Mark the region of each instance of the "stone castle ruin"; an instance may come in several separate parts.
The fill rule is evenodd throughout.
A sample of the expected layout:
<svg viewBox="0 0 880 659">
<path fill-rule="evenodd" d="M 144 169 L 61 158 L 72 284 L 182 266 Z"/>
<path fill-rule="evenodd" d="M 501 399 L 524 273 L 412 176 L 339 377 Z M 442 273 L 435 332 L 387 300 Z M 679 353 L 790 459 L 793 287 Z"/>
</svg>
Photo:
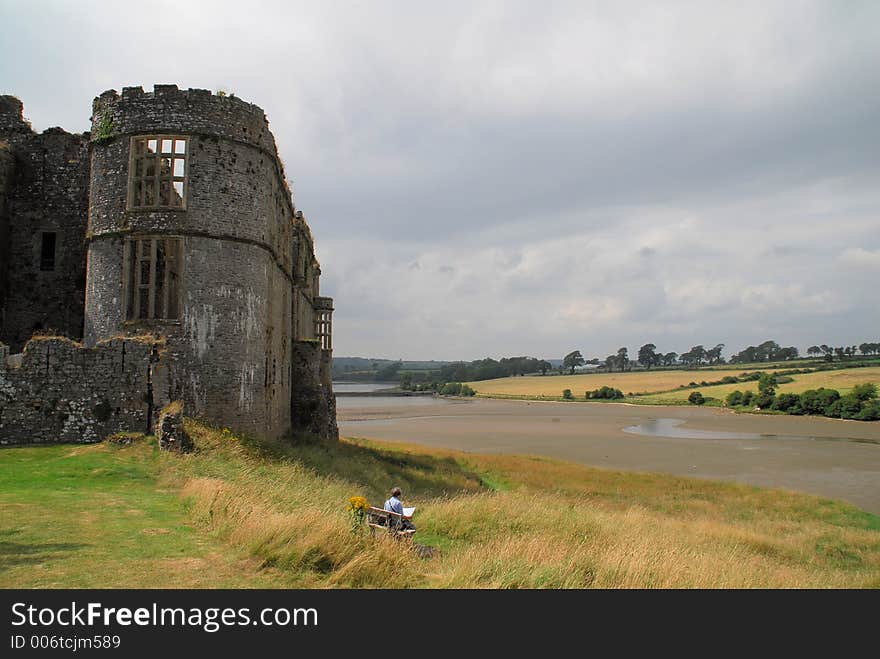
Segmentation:
<svg viewBox="0 0 880 659">
<path fill-rule="evenodd" d="M 308 434 L 324 439 L 336 439 L 335 401 L 330 380 L 333 304 L 319 293 L 320 269 L 311 232 L 302 212 L 296 209 L 266 116 L 261 108 L 236 98 L 198 89 L 180 90 L 174 85 L 156 85 L 152 93 L 135 86 L 103 93 L 93 101 L 91 131 L 77 136 L 53 127 L 37 135 L 23 117 L 22 103 L 13 96 L 0 97 L 0 443 L 99 440 L 117 431 L 152 429 L 159 410 L 171 401 L 182 401 L 187 415 L 248 433 L 275 438 Z"/>
</svg>

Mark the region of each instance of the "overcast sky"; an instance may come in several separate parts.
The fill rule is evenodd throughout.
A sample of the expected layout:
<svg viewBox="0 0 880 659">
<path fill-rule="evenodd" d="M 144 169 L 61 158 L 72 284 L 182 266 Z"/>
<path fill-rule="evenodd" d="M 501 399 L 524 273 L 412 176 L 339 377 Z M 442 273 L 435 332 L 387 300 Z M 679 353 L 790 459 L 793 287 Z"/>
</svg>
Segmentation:
<svg viewBox="0 0 880 659">
<path fill-rule="evenodd" d="M 293 185 L 296 205 L 309 217 L 323 269 L 322 292 L 335 298 L 335 354 L 412 359 L 470 359 L 522 354 L 555 359 L 576 348 L 589 359 L 653 341 L 663 352 L 725 342 L 727 354 L 770 338 L 803 349 L 815 343 L 845 345 L 880 339 L 880 2 L 476 2 L 53 2 L 0 0 L 0 92 L 18 95 L 36 130 L 58 125 L 72 131 L 87 130 L 92 98 L 106 89 L 157 83 L 226 90 L 265 109 Z"/>
</svg>

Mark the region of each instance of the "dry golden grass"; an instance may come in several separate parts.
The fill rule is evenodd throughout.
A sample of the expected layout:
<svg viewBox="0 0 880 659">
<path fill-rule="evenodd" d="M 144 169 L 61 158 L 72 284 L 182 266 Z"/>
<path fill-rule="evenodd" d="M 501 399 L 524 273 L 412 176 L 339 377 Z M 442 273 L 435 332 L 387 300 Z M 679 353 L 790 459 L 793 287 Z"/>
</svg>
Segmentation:
<svg viewBox="0 0 880 659">
<path fill-rule="evenodd" d="M 736 375 L 742 372 L 742 368 L 735 368 L 728 371 L 711 370 L 643 371 L 620 373 L 604 373 L 552 376 L 531 376 L 502 378 L 467 383 L 482 395 L 543 396 L 560 397 L 564 389 L 570 389 L 576 398 L 583 398 L 585 391 L 607 386 L 620 389 L 624 394 L 667 391 L 682 385 L 705 380 L 718 380 L 727 375 Z"/>
<path fill-rule="evenodd" d="M 440 547 L 442 553 L 431 561 L 422 561 L 393 541 L 352 534 L 344 505 L 349 496 L 370 491 L 370 486 L 346 480 L 345 475 L 320 476 L 292 453 L 267 463 L 240 446 L 221 445 L 212 432 L 196 426 L 200 446 L 234 457 L 246 465 L 226 478 L 190 477 L 182 492 L 191 502 L 195 520 L 271 567 L 298 575 L 297 585 L 348 587 L 535 588 L 632 587 L 859 587 L 880 585 L 880 520 L 849 505 L 794 493 L 658 475 L 612 472 L 539 458 L 508 456 L 484 456 L 415 447 L 343 441 L 344 450 L 380 451 L 403 458 L 415 451 L 442 464 L 454 458 L 464 473 L 480 475 L 497 489 L 465 490 L 451 496 L 429 497 L 405 490 L 408 502 L 418 506 L 416 540 Z"/>
<path fill-rule="evenodd" d="M 37 447 L 0 452 L 0 521 L 7 520 L 10 534 L 0 546 L 0 585 L 11 587 L 160 587 L 175 584 L 186 587 L 248 586 L 369 588 L 374 587 L 502 588 L 669 587 L 880 587 L 880 519 L 848 504 L 790 492 L 653 474 L 613 472 L 543 458 L 466 454 L 450 450 L 343 439 L 337 446 L 295 446 L 244 439 L 188 421 L 187 426 L 199 449 L 191 455 L 158 453 L 152 439 L 125 446 Z M 393 483 L 402 485 L 407 505 L 416 505 L 417 542 L 441 549 L 432 560 L 422 560 L 403 542 L 353 531 L 346 507 L 350 496 L 363 495 L 378 506 Z"/>
<path fill-rule="evenodd" d="M 73 340 L 66 336 L 52 332 L 40 333 L 39 332 L 33 334 L 30 339 L 26 342 L 23 350 L 26 351 L 28 344 L 46 341 L 59 341 L 70 344 L 77 347 L 82 348 L 84 344 Z"/>
</svg>

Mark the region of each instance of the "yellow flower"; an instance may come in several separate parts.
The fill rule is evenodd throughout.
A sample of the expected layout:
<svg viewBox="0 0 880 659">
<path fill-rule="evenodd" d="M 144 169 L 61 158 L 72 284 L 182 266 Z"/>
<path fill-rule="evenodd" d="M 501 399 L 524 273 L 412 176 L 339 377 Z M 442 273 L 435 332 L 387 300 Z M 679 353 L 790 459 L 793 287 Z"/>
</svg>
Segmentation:
<svg viewBox="0 0 880 659">
<path fill-rule="evenodd" d="M 348 509 L 351 511 L 355 511 L 366 510 L 369 508 L 369 504 L 365 498 L 361 496 L 354 496 L 349 498 L 349 505 Z"/>
</svg>

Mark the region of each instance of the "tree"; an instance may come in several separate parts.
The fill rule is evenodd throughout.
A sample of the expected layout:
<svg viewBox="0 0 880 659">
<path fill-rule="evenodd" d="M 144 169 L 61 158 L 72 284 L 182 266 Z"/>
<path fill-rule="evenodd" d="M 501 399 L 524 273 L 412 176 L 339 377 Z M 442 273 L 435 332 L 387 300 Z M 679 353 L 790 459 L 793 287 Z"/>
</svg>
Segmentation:
<svg viewBox="0 0 880 659">
<path fill-rule="evenodd" d="M 817 356 L 822 353 L 821 347 L 813 345 L 815 346 L 810 346 L 807 350 L 807 354 L 810 356 Z"/>
<path fill-rule="evenodd" d="M 762 373 L 759 378 L 758 383 L 758 390 L 760 394 L 765 394 L 771 396 L 775 394 L 776 379 L 774 375 L 769 373 Z"/>
<path fill-rule="evenodd" d="M 729 394 L 726 398 L 726 405 L 729 407 L 736 407 L 742 405 L 743 399 L 743 392 L 739 390 L 735 390 Z"/>
<path fill-rule="evenodd" d="M 758 346 L 758 356 L 760 361 L 770 361 L 777 358 L 777 353 L 780 347 L 775 341 L 766 341 Z"/>
<path fill-rule="evenodd" d="M 375 376 L 377 381 L 392 382 L 397 376 L 398 372 L 402 366 L 402 361 L 396 361 L 383 366 L 377 371 Z"/>
<path fill-rule="evenodd" d="M 688 400 L 691 404 L 698 405 L 702 405 L 705 403 L 705 399 L 703 395 L 698 391 L 694 391 L 689 395 Z"/>
<path fill-rule="evenodd" d="M 662 356 L 664 366 L 670 366 L 674 365 L 678 358 L 678 354 L 674 352 L 669 352 Z"/>
<path fill-rule="evenodd" d="M 775 393 L 776 379 L 774 374 L 766 373 L 762 373 L 759 378 L 758 383 L 758 395 L 754 403 L 761 409 L 766 409 L 771 407 L 775 401 Z"/>
<path fill-rule="evenodd" d="M 724 361 L 721 356 L 723 350 L 725 346 L 724 344 L 718 344 L 714 347 L 706 351 L 706 357 L 710 364 L 720 363 Z"/>
<path fill-rule="evenodd" d="M 537 365 L 538 371 L 539 369 L 542 375 L 546 375 L 546 372 L 552 368 L 551 364 L 545 360 L 540 360 Z"/>
<path fill-rule="evenodd" d="M 862 401 L 866 401 L 877 397 L 877 386 L 872 383 L 867 383 L 855 385 L 850 394 Z"/>
<path fill-rule="evenodd" d="M 628 356 L 628 349 L 625 347 L 620 347 L 617 353 L 617 359 L 619 367 L 621 371 L 625 371 L 629 363 Z"/>
<path fill-rule="evenodd" d="M 609 372 L 613 372 L 615 364 L 617 363 L 617 355 L 609 355 L 605 360 L 605 366 Z"/>
<path fill-rule="evenodd" d="M 572 375 L 576 367 L 584 365 L 585 361 L 579 350 L 575 350 L 564 357 L 563 362 L 563 367 L 569 370 Z"/>
<path fill-rule="evenodd" d="M 687 352 L 680 355 L 681 362 L 687 365 L 694 365 L 699 366 L 702 362 L 706 355 L 706 351 L 702 345 L 698 345 L 693 347 Z"/>
<path fill-rule="evenodd" d="M 649 343 L 644 345 L 639 349 L 638 356 L 638 362 L 649 369 L 657 363 L 658 357 L 655 351 L 657 345 Z"/>
</svg>

